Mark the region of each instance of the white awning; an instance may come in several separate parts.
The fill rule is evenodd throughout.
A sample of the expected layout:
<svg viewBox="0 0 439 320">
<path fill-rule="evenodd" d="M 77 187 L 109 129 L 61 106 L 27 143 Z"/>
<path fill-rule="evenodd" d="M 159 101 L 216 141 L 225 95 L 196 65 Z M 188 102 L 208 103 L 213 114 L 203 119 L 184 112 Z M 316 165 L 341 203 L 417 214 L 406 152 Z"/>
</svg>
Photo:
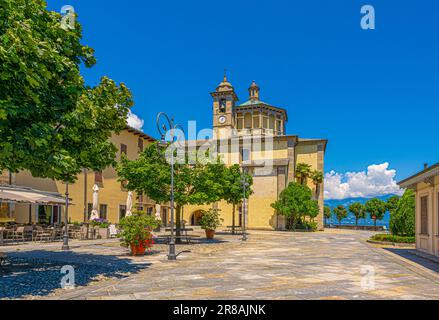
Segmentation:
<svg viewBox="0 0 439 320">
<path fill-rule="evenodd" d="M 43 191 L 30 188 L 26 187 L 15 186 L 9 185 L 0 185 L 0 202 L 25 203 L 48 204 L 65 204 L 65 198 L 58 193 Z"/>
</svg>

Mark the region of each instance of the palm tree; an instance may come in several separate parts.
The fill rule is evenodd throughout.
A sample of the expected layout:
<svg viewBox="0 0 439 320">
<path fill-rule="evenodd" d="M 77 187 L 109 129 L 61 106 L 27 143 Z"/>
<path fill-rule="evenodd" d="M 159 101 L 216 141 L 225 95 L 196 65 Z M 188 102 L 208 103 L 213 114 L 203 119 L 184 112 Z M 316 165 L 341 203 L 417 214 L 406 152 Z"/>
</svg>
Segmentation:
<svg viewBox="0 0 439 320">
<path fill-rule="evenodd" d="M 312 171 L 310 176 L 315 186 L 315 197 L 317 200 L 320 190 L 320 185 L 323 183 L 324 177 L 322 172 L 317 170 L 313 170 L 315 171 Z"/>
<path fill-rule="evenodd" d="M 359 202 L 355 202 L 349 206 L 349 210 L 355 217 L 355 224 L 357 229 L 358 227 L 358 219 L 363 218 L 365 218 L 366 214 L 366 206 Z"/>
<path fill-rule="evenodd" d="M 310 176 L 311 172 L 311 165 L 310 165 L 303 163 L 298 163 L 296 167 L 296 169 L 295 176 L 299 183 L 303 185 L 306 185 L 307 181 L 307 178 Z"/>
</svg>

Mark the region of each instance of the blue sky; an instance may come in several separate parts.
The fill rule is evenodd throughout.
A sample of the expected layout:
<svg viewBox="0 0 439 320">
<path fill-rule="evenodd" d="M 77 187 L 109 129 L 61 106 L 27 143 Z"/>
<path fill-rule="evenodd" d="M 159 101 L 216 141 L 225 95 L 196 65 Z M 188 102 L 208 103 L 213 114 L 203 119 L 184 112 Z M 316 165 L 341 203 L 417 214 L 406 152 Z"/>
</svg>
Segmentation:
<svg viewBox="0 0 439 320">
<path fill-rule="evenodd" d="M 88 83 L 95 84 L 103 74 L 125 83 L 132 90 L 136 104 L 132 111 L 144 120 L 144 132 L 156 136 L 155 116 L 158 111 L 166 111 L 181 122 L 196 120 L 200 128 L 211 127 L 211 98 L 209 94 L 221 80 L 224 68 L 228 69 L 229 79 L 235 88 L 241 101 L 246 101 L 248 87 L 253 79 L 261 86 L 261 100 L 286 108 L 289 114 L 287 133 L 312 138 L 329 138 L 325 169 L 343 173 L 349 171 L 365 171 L 370 164 L 390 163 L 389 168 L 396 170 L 396 179 L 401 179 L 421 169 L 424 162 L 434 163 L 439 161 L 438 103 L 439 99 L 439 23 L 437 19 L 439 5 L 437 1 L 376 0 L 243 1 L 146 1 L 72 0 L 64 2 L 49 0 L 49 9 L 59 11 L 63 4 L 73 5 L 83 26 L 84 43 L 95 48 L 98 63 L 94 68 L 82 71 Z M 365 4 L 372 4 L 376 11 L 376 30 L 362 30 L 360 26 L 360 7 Z"/>
</svg>

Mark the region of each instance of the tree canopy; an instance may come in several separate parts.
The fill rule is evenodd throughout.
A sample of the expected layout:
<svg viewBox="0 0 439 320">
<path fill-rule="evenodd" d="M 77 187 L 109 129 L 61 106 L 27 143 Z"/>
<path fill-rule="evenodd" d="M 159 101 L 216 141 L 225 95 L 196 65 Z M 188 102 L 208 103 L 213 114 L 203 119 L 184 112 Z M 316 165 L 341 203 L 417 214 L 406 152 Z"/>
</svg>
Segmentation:
<svg viewBox="0 0 439 320">
<path fill-rule="evenodd" d="M 370 214 L 371 218 L 375 217 L 374 222 L 375 227 L 376 225 L 376 221 L 379 220 L 383 219 L 384 216 L 387 210 L 387 207 L 385 202 L 377 198 L 373 198 L 373 199 L 368 200 L 365 205 L 366 209 L 366 212 Z"/>
<path fill-rule="evenodd" d="M 391 211 L 390 220 L 390 224 L 389 226 L 392 234 L 403 236 L 415 236 L 415 194 L 413 190 L 407 189 L 404 194 L 399 200 L 394 210 Z"/>
<path fill-rule="evenodd" d="M 339 222 L 339 226 L 341 223 L 342 219 L 346 218 L 348 216 L 348 212 L 346 208 L 342 205 L 336 206 L 333 210 L 334 215 L 336 216 Z"/>
<path fill-rule="evenodd" d="M 72 182 L 80 171 L 85 168 L 100 170 L 109 165 L 113 164 L 117 149 L 108 139 L 113 132 L 118 132 L 125 127 L 127 114 L 133 103 L 130 91 L 124 84 L 117 85 L 111 78 L 103 77 L 96 87 L 87 86 L 80 72 L 80 66 L 91 67 L 96 63 L 93 49 L 81 44 L 82 34 L 81 25 L 76 21 L 73 29 L 61 27 L 61 14 L 46 9 L 46 3 L 41 0 L 2 0 L 0 6 L 0 170 L 14 171 L 29 170 L 34 176 L 45 177 Z"/>
<path fill-rule="evenodd" d="M 235 227 L 235 216 L 236 206 L 240 204 L 244 198 L 243 181 L 244 175 L 238 163 L 227 168 L 225 172 L 225 179 L 226 183 L 223 189 L 223 197 L 226 202 L 233 205 L 232 214 L 232 226 Z M 246 188 L 245 198 L 248 198 L 253 193 L 252 189 L 253 179 L 251 175 L 245 172 L 245 179 L 248 185 Z M 234 227 L 232 231 L 234 234 Z"/>
<path fill-rule="evenodd" d="M 358 225 L 358 219 L 361 219 L 366 217 L 366 206 L 359 202 L 355 202 L 349 206 L 349 211 L 353 214 L 354 214 L 356 222 L 355 220 L 355 223 L 357 227 Z"/>
<path fill-rule="evenodd" d="M 302 222 L 303 217 L 308 216 L 312 220 L 318 215 L 319 211 L 318 201 L 312 199 L 312 192 L 310 188 L 299 183 L 291 182 L 280 194 L 278 200 L 270 205 L 276 210 L 279 215 L 284 215 L 290 222 L 290 224 L 294 230 L 297 223 Z"/>
</svg>

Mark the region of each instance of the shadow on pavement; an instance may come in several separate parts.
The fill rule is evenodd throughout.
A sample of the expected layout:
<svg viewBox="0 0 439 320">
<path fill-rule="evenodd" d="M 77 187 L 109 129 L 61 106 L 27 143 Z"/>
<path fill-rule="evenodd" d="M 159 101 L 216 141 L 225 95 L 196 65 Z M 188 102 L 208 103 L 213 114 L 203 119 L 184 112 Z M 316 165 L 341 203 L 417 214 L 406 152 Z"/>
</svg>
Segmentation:
<svg viewBox="0 0 439 320">
<path fill-rule="evenodd" d="M 8 253 L 8 257 L 7 261 L 0 269 L 0 299 L 9 298 L 13 299 L 22 298 L 28 295 L 41 296 L 45 296 L 57 289 L 61 288 L 61 278 L 66 275 L 60 272 L 63 266 L 69 265 L 73 267 L 75 272 L 74 277 L 75 286 L 83 286 L 88 284 L 96 277 L 100 276 L 118 278 L 122 278 L 127 277 L 127 273 L 136 273 L 141 270 L 149 267 L 151 263 L 135 264 L 132 260 L 115 256 L 84 253 L 66 252 L 54 252 L 39 250 L 33 251 Z"/>
<path fill-rule="evenodd" d="M 386 250 L 406 259 L 416 263 L 432 271 L 439 273 L 439 263 L 433 261 L 423 257 L 416 255 L 416 250 L 414 249 L 398 248 L 383 248 Z"/>
</svg>

